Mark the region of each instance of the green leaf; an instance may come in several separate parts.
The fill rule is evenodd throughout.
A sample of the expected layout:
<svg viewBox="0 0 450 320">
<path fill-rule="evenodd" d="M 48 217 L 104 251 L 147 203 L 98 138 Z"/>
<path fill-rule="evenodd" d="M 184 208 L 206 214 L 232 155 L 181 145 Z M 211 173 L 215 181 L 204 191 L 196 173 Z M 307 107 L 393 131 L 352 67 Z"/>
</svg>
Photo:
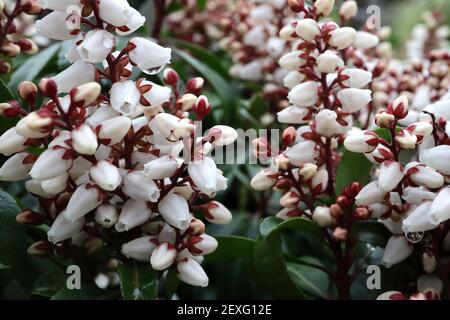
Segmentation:
<svg viewBox="0 0 450 320">
<path fill-rule="evenodd" d="M 177 272 L 175 267 L 171 267 L 173 268 L 170 268 L 165 279 L 165 290 L 166 298 L 170 300 L 175 293 L 180 283 L 180 281 L 177 275 Z"/>
<path fill-rule="evenodd" d="M 42 275 L 38 278 L 34 284 L 31 294 L 40 296 L 50 298 L 54 296 L 61 290 L 66 286 L 67 275 L 61 272 L 51 272 Z"/>
<path fill-rule="evenodd" d="M 16 88 L 19 83 L 25 80 L 33 81 L 56 55 L 60 48 L 60 43 L 56 43 L 35 55 L 30 58 L 17 69 L 14 73 L 9 84 L 10 88 Z"/>
<path fill-rule="evenodd" d="M 4 81 L 0 79 L 0 103 L 9 101 L 15 99 L 14 95 Z"/>
<path fill-rule="evenodd" d="M 206 8 L 207 0 L 197 0 L 196 3 L 197 3 L 197 7 L 201 10 L 204 10 Z"/>
<path fill-rule="evenodd" d="M 211 85 L 215 90 L 222 100 L 225 108 L 225 116 L 232 117 L 234 110 L 237 106 L 236 105 L 236 100 L 237 94 L 234 89 L 230 86 L 229 82 L 225 79 L 213 69 L 209 66 L 205 64 L 191 55 L 183 51 L 175 49 L 174 51 L 184 60 L 200 73 L 204 77 L 208 80 Z M 230 119 L 225 120 L 228 124 Z"/>
<path fill-rule="evenodd" d="M 352 232 L 358 237 L 356 237 L 359 241 L 369 243 L 373 245 L 384 249 L 391 234 L 385 226 L 381 223 L 375 220 L 368 220 L 359 222 L 354 226 Z"/>
<path fill-rule="evenodd" d="M 288 229 L 293 230 L 301 234 L 305 234 L 316 239 L 320 243 L 324 244 L 323 234 L 321 229 L 311 221 L 303 218 L 295 218 L 286 220 L 282 220 L 274 217 L 269 217 L 264 220 L 260 226 L 261 239 L 257 240 L 253 260 L 253 270 L 258 290 L 266 294 L 265 298 L 286 299 L 291 299 L 306 298 L 305 292 L 294 282 L 288 270 L 282 248 L 281 231 Z"/>
<path fill-rule="evenodd" d="M 218 242 L 218 246 L 217 250 L 210 254 L 206 256 L 205 262 L 211 262 L 221 260 L 232 260 L 237 259 L 243 257 L 251 257 L 254 251 L 256 241 L 252 239 L 238 236 L 225 236 L 223 237 L 217 237 L 216 239 Z"/>
<path fill-rule="evenodd" d="M 0 264 L 0 271 L 4 270 L 8 270 L 11 269 L 11 266 L 2 264 L 1 262 Z"/>
<path fill-rule="evenodd" d="M 156 298 L 158 293 L 158 276 L 156 271 L 154 271 L 148 263 L 133 262 L 129 264 L 120 265 L 118 269 L 120 280 L 122 296 L 125 300 L 151 300 Z"/>
<path fill-rule="evenodd" d="M 329 298 L 329 294 L 328 293 L 330 285 L 330 278 L 328 274 L 316 268 L 311 267 L 300 263 L 288 262 L 287 267 L 289 273 L 292 279 L 299 288 L 305 292 L 324 299 Z M 320 261 L 316 258 L 309 256 L 300 258 L 304 260 L 309 263 L 313 263 L 317 265 L 321 265 Z"/>
<path fill-rule="evenodd" d="M 64 288 L 60 290 L 53 296 L 52 296 L 51 300 L 101 300 L 105 299 L 108 295 L 108 291 L 103 290 L 94 285 L 88 285 L 84 284 L 81 289 L 72 289 Z"/>
<path fill-rule="evenodd" d="M 343 189 L 353 182 L 359 182 L 364 185 L 369 181 L 370 177 L 370 173 L 372 169 L 372 164 L 363 154 L 355 153 L 345 150 L 343 154 L 343 157 L 338 166 L 336 174 L 336 193 L 339 194 L 343 191 Z"/>
<path fill-rule="evenodd" d="M 16 201 L 7 193 L 3 191 L 0 191 L 0 262 L 6 265 L 14 266 L 20 263 L 23 259 L 25 257 L 27 245 L 27 240 L 25 228 L 16 222 L 16 215 L 20 212 L 20 208 L 17 205 Z"/>
</svg>

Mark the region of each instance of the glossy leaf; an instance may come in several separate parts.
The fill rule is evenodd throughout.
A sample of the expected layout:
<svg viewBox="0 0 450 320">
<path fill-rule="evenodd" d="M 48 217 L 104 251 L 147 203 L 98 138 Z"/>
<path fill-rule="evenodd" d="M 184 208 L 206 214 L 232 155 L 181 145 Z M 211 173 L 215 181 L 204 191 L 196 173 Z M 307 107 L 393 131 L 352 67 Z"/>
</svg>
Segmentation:
<svg viewBox="0 0 450 320">
<path fill-rule="evenodd" d="M 152 269 L 149 263 L 141 263 L 133 261 L 128 264 L 121 264 L 118 269 L 120 280 L 122 296 L 125 300 L 151 300 L 157 298 L 158 288 L 158 273 Z"/>
</svg>

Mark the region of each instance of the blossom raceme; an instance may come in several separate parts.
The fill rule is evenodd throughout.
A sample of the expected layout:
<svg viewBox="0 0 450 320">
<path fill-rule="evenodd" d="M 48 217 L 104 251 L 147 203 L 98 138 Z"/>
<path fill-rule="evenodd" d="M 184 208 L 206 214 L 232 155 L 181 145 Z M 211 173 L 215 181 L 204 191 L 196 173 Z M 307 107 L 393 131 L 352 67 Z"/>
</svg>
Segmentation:
<svg viewBox="0 0 450 320">
<path fill-rule="evenodd" d="M 120 49 L 118 36 L 133 33 L 146 19 L 125 0 L 117 1 L 104 0 L 97 2 L 43 0 L 43 7 L 52 11 L 37 23 L 38 32 L 54 40 L 72 39 L 72 46 L 67 55 L 70 65 L 51 79 L 42 79 L 37 87 L 29 81 L 21 83 L 18 89 L 21 100 L 8 102 L 1 105 L 2 114 L 11 118 L 19 117 L 17 125 L 0 136 L 0 152 L 11 157 L 0 169 L 0 179 L 7 181 L 17 181 L 32 177 L 26 184 L 26 189 L 41 200 L 41 211 L 34 214 L 43 217 L 40 221 L 22 218 L 17 221 L 49 224 L 48 238 L 38 243 L 46 243 L 50 253 L 60 247 L 77 244 L 88 247 L 103 241 L 95 230 L 108 229 L 117 246 L 108 248 L 115 254 L 146 262 L 156 270 L 165 270 L 173 266 L 181 280 L 193 285 L 204 286 L 208 284 L 208 279 L 201 266 L 201 257 L 217 249 L 217 241 L 205 233 L 205 224 L 195 216 L 199 213 L 212 223 L 224 224 L 230 222 L 232 213 L 220 203 L 212 200 L 213 195 L 227 187 L 226 179 L 208 153 L 234 142 L 237 138 L 237 132 L 230 127 L 219 125 L 213 127 L 200 138 L 195 135 L 197 124 L 189 118 L 201 120 L 208 115 L 212 107 L 207 98 L 201 95 L 204 79 L 196 77 L 183 86 L 180 76 L 173 69 L 166 69 L 163 84 L 158 84 L 148 80 L 131 78 L 134 66 L 148 74 L 156 73 L 171 62 L 171 50 L 145 38 L 133 37 Z M 72 5 L 82 7 L 81 26 L 71 29 L 66 11 Z M 185 145 L 194 146 L 195 151 L 189 158 L 183 149 Z M 42 151 L 36 155 L 27 151 L 30 146 Z M 32 112 L 27 112 L 23 105 L 31 105 Z M 126 234 L 119 238 L 118 233 Z"/>
</svg>

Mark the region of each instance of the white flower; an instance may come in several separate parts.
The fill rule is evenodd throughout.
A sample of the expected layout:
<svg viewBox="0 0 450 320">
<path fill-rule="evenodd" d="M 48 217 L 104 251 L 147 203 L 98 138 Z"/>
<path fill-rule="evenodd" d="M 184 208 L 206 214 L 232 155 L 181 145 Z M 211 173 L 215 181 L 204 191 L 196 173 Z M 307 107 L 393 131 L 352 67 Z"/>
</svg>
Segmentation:
<svg viewBox="0 0 450 320">
<path fill-rule="evenodd" d="M 99 3 L 99 10 L 100 18 L 104 21 L 114 26 L 122 26 L 127 24 L 128 14 L 127 15 L 129 8 L 130 10 L 130 6 L 126 0 L 101 0 Z"/>
<path fill-rule="evenodd" d="M 317 14 L 321 14 L 325 16 L 329 16 L 332 11 L 334 6 L 335 0 L 317 0 L 316 2 L 315 0 L 314 6 L 316 9 Z"/>
<path fill-rule="evenodd" d="M 125 176 L 122 189 L 124 193 L 134 200 L 157 202 L 159 198 L 160 194 L 158 187 L 154 181 L 148 178 L 138 171 L 131 171 Z"/>
<path fill-rule="evenodd" d="M 404 176 L 403 168 L 399 162 L 393 161 L 386 161 L 381 164 L 379 176 L 378 181 L 378 185 L 381 190 L 385 192 L 388 192 L 392 190 L 397 187 L 397 186 L 402 180 Z"/>
<path fill-rule="evenodd" d="M 263 66 L 260 60 L 255 60 L 251 62 L 250 63 L 237 66 L 236 69 L 239 78 L 243 80 L 252 81 L 258 81 L 262 79 L 263 73 Z"/>
<path fill-rule="evenodd" d="M 81 232 L 84 225 L 84 218 L 77 219 L 73 221 L 69 220 L 65 217 L 65 212 L 63 211 L 57 216 L 48 232 L 47 231 L 48 240 L 53 243 L 60 242 L 71 238 Z"/>
<path fill-rule="evenodd" d="M 358 8 L 357 2 L 352 0 L 347 0 L 349 1 L 344 1 L 341 6 L 339 11 L 339 15 L 346 21 L 353 19 L 357 14 Z"/>
<path fill-rule="evenodd" d="M 191 251 L 195 254 L 204 255 L 211 253 L 216 250 L 218 246 L 218 241 L 214 238 L 204 233 L 200 235 L 199 235 L 197 239 L 195 239 L 199 241 L 194 243 L 192 249 L 191 247 Z"/>
<path fill-rule="evenodd" d="M 77 61 L 69 67 L 57 75 L 52 78 L 55 82 L 58 87 L 58 93 L 68 93 L 74 88 L 81 85 L 91 82 L 95 82 L 95 66 L 89 63 L 86 63 L 80 60 L 81 61 Z"/>
<path fill-rule="evenodd" d="M 91 30 L 85 35 L 84 39 L 81 43 L 77 48 L 79 54 L 83 61 L 91 63 L 99 63 L 105 60 L 108 55 L 112 50 L 115 45 L 115 39 L 113 35 L 109 32 L 105 30 L 98 30 Z"/>
<path fill-rule="evenodd" d="M 117 208 L 114 206 L 109 204 L 106 204 L 99 206 L 96 211 L 95 217 L 95 221 L 103 227 L 107 229 L 112 227 L 113 225 L 117 223 L 119 216 Z"/>
<path fill-rule="evenodd" d="M 142 93 L 141 105 L 145 101 L 146 103 L 142 105 L 145 107 L 149 106 L 153 107 L 157 107 L 162 105 L 170 100 L 172 92 L 170 88 L 158 85 L 150 81 L 145 81 L 140 82 L 139 87 Z M 145 88 L 145 90 L 142 89 Z"/>
<path fill-rule="evenodd" d="M 101 121 L 99 133 L 98 135 L 101 140 L 103 140 L 102 143 L 109 145 L 113 145 L 117 143 L 123 139 L 128 132 L 131 126 L 132 122 L 129 118 L 122 116 L 118 116 L 120 117 L 115 117 L 102 122 Z"/>
<path fill-rule="evenodd" d="M 191 219 L 190 215 L 189 208 L 187 201 L 182 197 L 176 194 L 172 193 L 165 197 L 159 202 L 158 206 L 159 212 L 164 219 L 171 225 L 179 229 L 184 230 L 188 227 Z"/>
<path fill-rule="evenodd" d="M 122 244 L 121 252 L 126 256 L 140 261 L 149 261 L 152 253 L 155 248 L 156 248 L 156 244 L 152 240 L 155 238 L 152 236 L 143 236 L 145 237 L 140 237 L 133 240 L 129 242 Z"/>
<path fill-rule="evenodd" d="M 145 223 L 151 216 L 151 211 L 147 206 L 146 202 L 142 201 L 138 201 L 130 199 L 124 205 L 119 216 L 118 222 L 115 225 L 115 229 L 119 232 L 129 231 L 130 230 Z"/>
<path fill-rule="evenodd" d="M 433 201 L 430 208 L 428 212 L 429 216 L 430 216 L 431 222 L 437 225 L 449 219 L 450 219 L 450 187 L 446 187 L 441 190 Z"/>
<path fill-rule="evenodd" d="M 265 191 L 263 190 L 268 190 L 274 186 L 277 180 L 275 176 L 276 176 L 277 173 L 269 169 L 265 169 L 263 170 L 262 170 L 253 177 L 250 183 L 251 187 L 256 190 Z"/>
<path fill-rule="evenodd" d="M 361 130 L 357 129 L 352 129 L 347 135 L 344 141 L 344 145 L 347 150 L 357 153 L 366 153 L 374 151 L 378 144 L 378 136 L 374 132 L 366 130 L 366 131 Z"/>
<path fill-rule="evenodd" d="M 303 73 L 297 72 L 299 71 L 293 70 L 295 71 L 291 71 L 284 77 L 283 82 L 284 86 L 290 89 L 292 89 L 303 81 L 305 77 Z"/>
<path fill-rule="evenodd" d="M 337 113 L 331 110 L 325 109 L 317 113 L 315 117 L 315 128 L 317 133 L 321 135 L 329 138 L 341 132 L 342 127 L 337 121 Z"/>
<path fill-rule="evenodd" d="M 362 31 L 358 31 L 356 34 L 355 39 L 353 45 L 358 49 L 369 49 L 375 47 L 379 44 L 379 39 L 377 35 L 368 32 Z"/>
<path fill-rule="evenodd" d="M 93 182 L 95 182 L 98 186 L 104 190 L 109 191 L 113 191 L 121 184 L 122 180 L 120 173 L 118 168 L 106 160 L 102 160 L 98 162 L 90 169 L 89 174 Z"/>
<path fill-rule="evenodd" d="M 297 71 L 298 68 L 302 66 L 306 63 L 306 60 L 305 60 L 299 57 L 305 53 L 302 51 L 294 51 L 286 54 L 282 56 L 279 60 L 279 65 L 284 69 L 288 70 Z"/>
<path fill-rule="evenodd" d="M 403 193 L 402 197 L 407 203 L 412 204 L 420 204 L 425 201 L 429 200 L 433 200 L 436 196 L 436 193 L 429 191 L 424 188 L 420 187 L 407 187 L 403 189 Z"/>
<path fill-rule="evenodd" d="M 102 204 L 102 198 L 100 192 L 94 187 L 87 184 L 83 184 L 77 188 L 71 197 L 68 204 L 65 212 L 65 216 L 68 220 L 73 221 L 77 220 L 96 208 Z"/>
<path fill-rule="evenodd" d="M 309 122 L 310 121 L 311 111 L 310 109 L 304 107 L 290 106 L 286 108 L 285 108 L 281 111 L 277 113 L 278 122 L 282 123 L 293 124 L 304 124 Z"/>
<path fill-rule="evenodd" d="M 111 107 L 125 116 L 129 116 L 134 113 L 137 106 L 138 106 L 141 94 L 134 81 L 128 80 L 127 81 L 117 82 L 111 87 L 110 96 Z"/>
<path fill-rule="evenodd" d="M 0 153 L 6 155 L 10 155 L 25 150 L 25 144 L 27 141 L 29 139 L 17 133 L 17 131 L 15 127 L 13 127 L 3 133 L 0 137 Z"/>
<path fill-rule="evenodd" d="M 384 265 L 388 268 L 394 265 L 399 263 L 405 259 L 410 256 L 413 251 L 413 246 L 409 245 L 408 240 L 403 236 L 391 236 L 386 246 L 382 260 Z"/>
<path fill-rule="evenodd" d="M 11 157 L 1 166 L 0 171 L 0 181 L 19 181 L 24 179 L 28 177 L 28 173 L 32 166 L 34 161 L 30 154 L 26 153 L 18 153 Z"/>
<path fill-rule="evenodd" d="M 135 37 L 130 40 L 130 43 L 135 47 L 129 53 L 129 57 L 132 62 L 145 73 L 151 74 L 159 70 L 167 64 L 170 63 L 171 57 L 171 49 L 162 47 L 155 43 L 149 40 Z"/>
<path fill-rule="evenodd" d="M 300 38 L 304 40 L 309 42 L 313 41 L 316 36 L 320 35 L 320 32 L 319 27 L 316 21 L 312 19 L 305 19 L 298 21 L 296 28 L 296 32 Z"/>
<path fill-rule="evenodd" d="M 97 137 L 94 131 L 86 124 L 83 124 L 78 127 L 72 130 L 71 133 L 72 142 L 72 146 L 76 152 L 80 154 L 91 155 L 95 154 L 98 147 Z"/>
<path fill-rule="evenodd" d="M 75 37 L 74 30 L 69 27 L 67 20 L 68 14 L 64 12 L 54 11 L 40 20 L 36 21 L 36 30 L 39 35 L 55 40 L 67 40 Z"/>
<path fill-rule="evenodd" d="M 119 26 L 121 27 L 116 28 L 116 33 L 120 35 L 128 35 L 133 33 L 145 24 L 146 19 L 142 14 L 141 16 L 140 12 L 135 9 L 131 7 L 129 7 L 129 8 L 126 12 L 126 21 L 125 25 Z"/>
<path fill-rule="evenodd" d="M 217 167 L 213 159 L 208 157 L 204 157 L 203 159 L 195 161 L 188 166 L 188 171 L 191 178 L 195 184 L 197 188 L 201 190 L 204 194 L 209 194 L 213 193 L 217 191 Z"/>
<path fill-rule="evenodd" d="M 317 66 L 318 70 L 322 73 L 330 73 L 335 72 L 337 68 L 343 66 L 343 61 L 336 54 L 329 50 L 328 50 L 323 53 L 317 58 Z"/>
<path fill-rule="evenodd" d="M 47 149 L 41 154 L 34 164 L 30 172 L 30 176 L 35 179 L 40 179 L 42 180 L 54 178 L 64 172 L 68 171 L 72 164 L 72 159 L 64 159 L 65 154 L 67 150 L 61 149 Z"/>
<path fill-rule="evenodd" d="M 345 68 L 347 69 L 343 70 L 342 74 L 347 76 L 350 78 L 341 82 L 343 83 L 343 84 L 351 88 L 356 88 L 358 89 L 363 87 L 370 83 L 372 80 L 372 73 L 365 70 L 353 68 Z"/>
<path fill-rule="evenodd" d="M 72 5 L 78 5 L 80 4 L 80 0 L 39 0 L 42 5 L 44 9 L 48 9 L 58 11 L 66 11 L 67 8 Z"/>
<path fill-rule="evenodd" d="M 450 146 L 446 145 L 442 145 L 429 149 L 425 150 L 420 153 L 419 160 L 423 163 L 433 168 L 446 175 L 450 175 Z"/>
<path fill-rule="evenodd" d="M 370 183 L 363 187 L 358 194 L 355 199 L 356 200 L 356 204 L 360 206 L 366 206 L 377 203 L 382 202 L 383 202 L 386 195 L 386 192 L 382 191 L 378 185 L 377 181 L 374 181 Z"/>
<path fill-rule="evenodd" d="M 192 258 L 187 258 L 186 260 L 182 260 L 177 264 L 178 276 L 180 280 L 190 285 L 204 287 L 208 286 L 209 280 L 205 272 L 198 262 Z"/>
<path fill-rule="evenodd" d="M 432 189 L 440 188 L 444 183 L 444 177 L 434 169 L 430 167 L 421 165 L 414 166 L 408 166 L 408 170 L 407 173 L 410 179 L 417 185 L 426 187 Z"/>
<path fill-rule="evenodd" d="M 319 86 L 317 82 L 313 81 L 307 81 L 296 86 L 289 92 L 288 97 L 289 102 L 297 106 L 302 107 L 308 107 L 312 106 L 317 102 L 318 98 L 318 90 Z"/>
<path fill-rule="evenodd" d="M 249 46 L 253 46 L 256 47 L 261 46 L 264 42 L 265 41 L 264 28 L 261 26 L 257 25 L 245 33 L 243 37 L 243 43 Z"/>
<path fill-rule="evenodd" d="M 365 89 L 347 88 L 341 90 L 337 93 L 337 97 L 342 104 L 343 110 L 347 112 L 354 113 L 359 111 L 366 107 L 368 103 L 372 100 L 371 94 L 372 94 L 371 90 Z"/>
<path fill-rule="evenodd" d="M 292 165 L 299 166 L 309 163 L 314 163 L 315 158 L 319 155 L 318 151 L 316 149 L 316 144 L 312 141 L 301 141 L 290 148 L 283 153 L 289 158 Z"/>
<path fill-rule="evenodd" d="M 268 23 L 274 16 L 273 8 L 269 5 L 268 4 L 264 4 L 256 7 L 250 12 L 250 18 L 254 20 L 259 23 Z"/>
<path fill-rule="evenodd" d="M 177 255 L 177 251 L 171 243 L 163 242 L 155 248 L 151 254 L 150 262 L 153 269 L 156 270 L 164 270 L 172 265 Z"/>
<path fill-rule="evenodd" d="M 431 220 L 430 215 L 427 214 L 431 206 L 432 201 L 427 201 L 420 205 L 408 214 L 407 218 L 403 220 L 402 224 L 403 224 L 402 228 L 404 232 L 422 232 L 434 229 L 437 225 L 432 223 Z"/>
<path fill-rule="evenodd" d="M 216 224 L 228 224 L 232 219 L 232 215 L 230 211 L 222 204 L 216 201 L 212 201 L 208 203 L 208 205 L 207 214 L 205 214 L 205 218 L 210 222 Z"/>
<path fill-rule="evenodd" d="M 338 28 L 330 32 L 330 38 L 328 42 L 331 46 L 335 47 L 339 50 L 342 50 L 348 47 L 353 44 L 354 41 L 356 36 L 356 30 L 350 27 L 341 27 L 343 28 Z"/>
<path fill-rule="evenodd" d="M 164 179 L 170 177 L 174 175 L 178 168 L 177 161 L 168 155 L 165 155 L 161 157 L 153 160 L 144 165 L 143 174 L 148 178 L 156 180 Z"/>
<path fill-rule="evenodd" d="M 54 195 L 58 194 L 62 192 L 67 188 L 69 175 L 67 175 L 69 174 L 65 172 L 51 179 L 41 181 L 41 187 L 43 191 L 50 195 Z"/>
<path fill-rule="evenodd" d="M 214 125 L 210 130 L 210 132 L 216 129 L 219 133 L 220 131 L 220 136 L 215 139 L 211 143 L 215 146 L 225 146 L 231 144 L 237 140 L 238 136 L 238 134 L 236 130 L 231 127 L 223 125 Z"/>
<path fill-rule="evenodd" d="M 330 209 L 331 208 L 323 206 L 319 206 L 314 209 L 314 211 L 312 217 L 313 221 L 314 221 L 321 227 L 326 227 L 330 226 L 333 222 L 333 217 L 331 216 Z"/>
</svg>

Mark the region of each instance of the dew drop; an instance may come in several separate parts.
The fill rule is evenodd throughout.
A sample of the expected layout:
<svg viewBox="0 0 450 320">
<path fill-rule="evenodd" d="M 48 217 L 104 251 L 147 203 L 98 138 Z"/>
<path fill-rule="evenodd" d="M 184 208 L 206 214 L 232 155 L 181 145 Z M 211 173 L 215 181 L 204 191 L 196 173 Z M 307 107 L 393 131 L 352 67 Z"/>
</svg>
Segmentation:
<svg viewBox="0 0 450 320">
<path fill-rule="evenodd" d="M 144 70 L 142 70 L 145 74 L 150 75 L 154 75 L 158 73 L 163 69 L 164 65 L 163 66 L 159 66 L 157 67 L 151 68 Z"/>
<path fill-rule="evenodd" d="M 409 232 L 405 233 L 405 236 L 410 243 L 416 243 L 420 242 L 423 238 L 424 236 L 424 232 L 420 232 L 422 231 L 418 232 Z"/>
</svg>

